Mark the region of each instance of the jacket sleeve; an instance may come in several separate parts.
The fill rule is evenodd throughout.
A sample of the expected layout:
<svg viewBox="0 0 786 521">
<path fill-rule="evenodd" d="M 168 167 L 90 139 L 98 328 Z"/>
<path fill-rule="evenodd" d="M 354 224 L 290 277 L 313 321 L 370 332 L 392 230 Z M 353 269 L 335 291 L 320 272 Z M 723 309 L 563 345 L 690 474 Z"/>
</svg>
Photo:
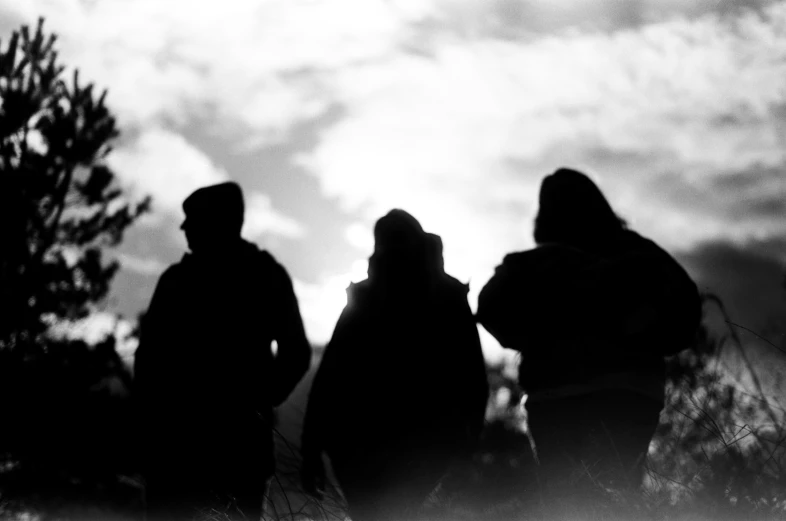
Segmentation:
<svg viewBox="0 0 786 521">
<path fill-rule="evenodd" d="M 456 382 L 454 389 L 458 390 L 457 403 L 461 409 L 460 414 L 467 428 L 470 441 L 477 441 L 484 426 L 489 390 L 485 361 L 476 324 L 465 293 L 457 298 L 456 348 L 455 361 L 457 365 L 455 374 L 460 375 L 462 381 Z"/>
<path fill-rule="evenodd" d="M 336 411 L 337 402 L 343 394 L 340 388 L 348 381 L 342 373 L 347 369 L 347 352 L 352 350 L 349 344 L 352 340 L 351 313 L 348 305 L 342 312 L 335 327 L 332 337 L 324 350 L 323 355 L 310 390 L 304 422 L 301 443 L 302 451 L 305 457 L 320 455 L 324 447 L 326 433 L 325 426 L 328 421 L 331 410 Z"/>
<path fill-rule="evenodd" d="M 297 300 L 290 277 L 282 265 L 274 263 L 274 283 L 275 307 L 276 311 L 273 318 L 273 336 L 278 346 L 273 367 L 272 405 L 277 406 L 284 402 L 308 370 L 311 362 L 311 348 L 305 332 Z"/>
<path fill-rule="evenodd" d="M 133 392 L 137 402 L 141 404 L 155 399 L 158 393 L 158 389 L 165 380 L 167 367 L 171 365 L 168 359 L 172 357 L 171 343 L 176 340 L 172 325 L 173 321 L 170 313 L 178 308 L 177 303 L 176 272 L 174 268 L 169 268 L 160 278 L 147 311 L 141 320 L 139 344 L 134 356 L 133 381 Z"/>
<path fill-rule="evenodd" d="M 508 264 L 504 263 L 497 267 L 494 274 L 482 289 L 478 297 L 478 305 L 476 319 L 503 347 L 520 350 L 525 343 L 522 332 L 520 327 L 511 327 L 520 323 L 521 319 L 519 312 L 515 292 L 520 288 L 515 288 L 516 280 Z"/>
<path fill-rule="evenodd" d="M 554 330 L 561 327 L 560 321 L 573 290 L 573 284 L 570 274 L 591 261 L 583 252 L 566 247 L 550 246 L 507 255 L 481 291 L 478 298 L 477 321 L 504 347 L 514 349 L 523 353 L 530 351 L 534 345 L 540 350 L 549 349 L 554 345 Z"/>
</svg>

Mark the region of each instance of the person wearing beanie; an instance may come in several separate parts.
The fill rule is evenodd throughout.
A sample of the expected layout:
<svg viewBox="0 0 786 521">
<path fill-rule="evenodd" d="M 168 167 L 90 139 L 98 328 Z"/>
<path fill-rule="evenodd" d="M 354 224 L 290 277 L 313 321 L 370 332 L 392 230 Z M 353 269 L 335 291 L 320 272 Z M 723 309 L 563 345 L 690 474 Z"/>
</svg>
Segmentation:
<svg viewBox="0 0 786 521">
<path fill-rule="evenodd" d="M 145 482 L 146 515 L 149 520 L 181 520 L 217 510 L 233 519 L 260 519 L 267 483 L 274 473 L 273 430 L 274 408 L 284 401 L 308 369 L 311 355 L 290 276 L 272 255 L 240 237 L 244 213 L 243 193 L 238 185 L 230 182 L 197 189 L 182 203 L 186 218 L 182 226 L 190 251 L 162 274 L 141 325 L 140 343 L 135 355 L 133 393 L 139 412 L 139 445 Z M 275 355 L 271 347 L 274 340 L 278 345 Z"/>
</svg>

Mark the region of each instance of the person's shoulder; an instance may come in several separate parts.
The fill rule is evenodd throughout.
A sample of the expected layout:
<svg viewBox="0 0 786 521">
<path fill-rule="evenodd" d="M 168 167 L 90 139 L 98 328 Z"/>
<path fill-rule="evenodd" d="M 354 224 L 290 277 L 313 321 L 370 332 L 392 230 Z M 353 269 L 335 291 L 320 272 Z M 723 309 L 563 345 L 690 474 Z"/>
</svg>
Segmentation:
<svg viewBox="0 0 786 521">
<path fill-rule="evenodd" d="M 159 279 L 159 284 L 164 283 L 172 283 L 182 279 L 188 277 L 192 263 L 191 254 L 187 253 L 186 252 L 180 260 L 168 266 L 162 273 Z"/>
<path fill-rule="evenodd" d="M 257 248 L 254 253 L 256 257 L 256 262 L 262 264 L 263 266 L 273 270 L 287 272 L 283 265 L 276 259 L 272 253 L 267 250 Z"/>
<path fill-rule="evenodd" d="M 559 255 L 581 255 L 582 251 L 571 246 L 559 243 L 546 243 L 527 250 L 513 252 L 506 254 L 503 260 L 503 265 L 516 265 L 522 263 L 527 263 L 539 260 L 546 257 L 551 257 Z"/>
<path fill-rule="evenodd" d="M 558 243 L 547 243 L 528 250 L 515 252 L 506 255 L 501 265 L 497 267 L 496 274 L 507 274 L 540 273 L 546 271 L 572 269 L 579 269 L 590 265 L 598 261 L 597 257 L 590 253 L 572 246 Z"/>
<path fill-rule="evenodd" d="M 292 279 L 283 264 L 279 262 L 271 252 L 249 241 L 243 240 L 238 257 L 239 261 L 236 268 L 248 276 L 249 282 L 271 288 L 274 293 L 279 296 L 291 293 L 293 286 Z"/>
<path fill-rule="evenodd" d="M 277 295 L 291 295 L 294 290 L 294 284 L 291 276 L 285 266 L 275 258 L 271 252 L 263 249 L 258 249 L 256 253 L 256 257 L 253 268 L 263 275 L 263 280 L 272 285 Z"/>
<path fill-rule="evenodd" d="M 655 241 L 640 234 L 632 230 L 625 230 L 622 234 L 620 243 L 627 249 L 636 250 L 664 251 Z"/>
<path fill-rule="evenodd" d="M 698 295 L 698 290 L 696 284 L 686 270 L 673 255 L 654 241 L 633 232 L 628 232 L 627 253 L 635 254 L 635 260 L 631 267 L 637 266 L 641 270 L 647 269 L 648 278 L 653 284 L 665 287 L 678 282 L 692 295 Z M 634 257 L 630 257 L 632 261 Z"/>
<path fill-rule="evenodd" d="M 268 272 L 276 276 L 282 276 L 289 278 L 287 271 L 283 265 L 275 257 L 269 250 L 259 248 L 256 244 L 243 240 L 243 254 L 249 264 L 256 270 L 260 269 Z"/>
<path fill-rule="evenodd" d="M 156 284 L 155 290 L 155 294 L 168 296 L 165 298 L 171 298 L 182 293 L 183 289 L 194 284 L 195 276 L 188 261 L 187 261 L 189 254 L 185 254 L 181 260 L 170 265 L 161 273 Z"/>
<path fill-rule="evenodd" d="M 655 261 L 665 261 L 676 262 L 672 255 L 661 246 L 651 239 L 643 236 L 631 230 L 625 230 L 623 238 L 623 253 L 634 253 L 640 256 L 645 256 Z"/>
<path fill-rule="evenodd" d="M 502 265 L 508 265 L 515 264 L 532 256 L 535 249 L 531 249 L 529 250 L 517 251 L 506 254 L 503 258 Z"/>
<path fill-rule="evenodd" d="M 347 296 L 347 306 L 355 306 L 367 299 L 372 290 L 372 285 L 369 279 L 358 282 L 351 282 L 346 290 Z"/>
<path fill-rule="evenodd" d="M 534 249 L 531 250 L 519 251 L 509 253 L 504 256 L 501 263 L 495 267 L 495 275 L 504 275 L 516 272 L 525 266 L 530 265 L 536 255 Z"/>
<path fill-rule="evenodd" d="M 446 273 L 444 273 L 439 275 L 438 283 L 438 287 L 452 296 L 459 296 L 465 299 L 469 291 L 469 285 Z"/>
</svg>

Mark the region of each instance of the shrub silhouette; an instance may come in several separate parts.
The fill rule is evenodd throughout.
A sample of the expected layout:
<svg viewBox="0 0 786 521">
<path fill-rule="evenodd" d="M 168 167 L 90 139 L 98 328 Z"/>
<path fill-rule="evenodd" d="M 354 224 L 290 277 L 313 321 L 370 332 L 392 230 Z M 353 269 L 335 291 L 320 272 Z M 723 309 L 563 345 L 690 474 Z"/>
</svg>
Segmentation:
<svg viewBox="0 0 786 521">
<path fill-rule="evenodd" d="M 651 451 L 649 480 L 652 488 L 669 496 L 669 500 L 684 499 L 702 507 L 707 513 L 720 517 L 728 515 L 735 519 L 783 513 L 786 506 L 786 448 L 782 445 L 786 439 L 786 427 L 782 413 L 778 413 L 759 387 L 756 393 L 747 392 L 729 378 L 727 372 L 719 363 L 723 349 L 744 349 L 720 300 L 712 295 L 705 295 L 705 310 L 714 307 L 724 323 L 733 327 L 719 334 L 710 332 L 706 326 L 702 328 L 695 350 L 684 352 L 670 362 L 667 401 L 662 420 Z M 755 379 L 755 369 L 744 359 Z"/>
</svg>

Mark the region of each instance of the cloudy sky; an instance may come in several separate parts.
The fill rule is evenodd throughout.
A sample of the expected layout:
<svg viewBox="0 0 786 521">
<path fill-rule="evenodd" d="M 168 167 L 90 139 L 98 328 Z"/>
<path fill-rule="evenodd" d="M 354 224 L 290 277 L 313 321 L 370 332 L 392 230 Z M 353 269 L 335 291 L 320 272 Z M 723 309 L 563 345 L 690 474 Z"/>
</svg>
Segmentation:
<svg viewBox="0 0 786 521">
<path fill-rule="evenodd" d="M 247 195 L 246 237 L 269 249 L 291 271 L 311 340 L 325 342 L 345 301 L 344 287 L 364 276 L 374 220 L 391 208 L 400 206 L 414 214 L 427 229 L 443 236 L 447 271 L 472 285 L 473 298 L 506 252 L 529 248 L 539 183 L 544 175 L 563 165 L 585 170 L 597 180 L 617 210 L 641 233 L 654 239 L 680 259 L 702 286 L 722 295 L 734 318 L 786 348 L 786 292 L 783 287 L 786 258 L 786 3 L 758 0 L 257 0 L 0 0 L 0 36 L 45 15 L 47 27 L 59 34 L 62 59 L 98 85 L 109 89 L 108 101 L 124 131 L 109 162 L 131 194 L 152 194 L 156 210 L 130 232 L 118 254 L 124 264 L 107 307 L 132 316 L 146 307 L 160 271 L 184 254 L 180 203 L 194 188 L 227 179 L 239 181 Z"/>
</svg>

